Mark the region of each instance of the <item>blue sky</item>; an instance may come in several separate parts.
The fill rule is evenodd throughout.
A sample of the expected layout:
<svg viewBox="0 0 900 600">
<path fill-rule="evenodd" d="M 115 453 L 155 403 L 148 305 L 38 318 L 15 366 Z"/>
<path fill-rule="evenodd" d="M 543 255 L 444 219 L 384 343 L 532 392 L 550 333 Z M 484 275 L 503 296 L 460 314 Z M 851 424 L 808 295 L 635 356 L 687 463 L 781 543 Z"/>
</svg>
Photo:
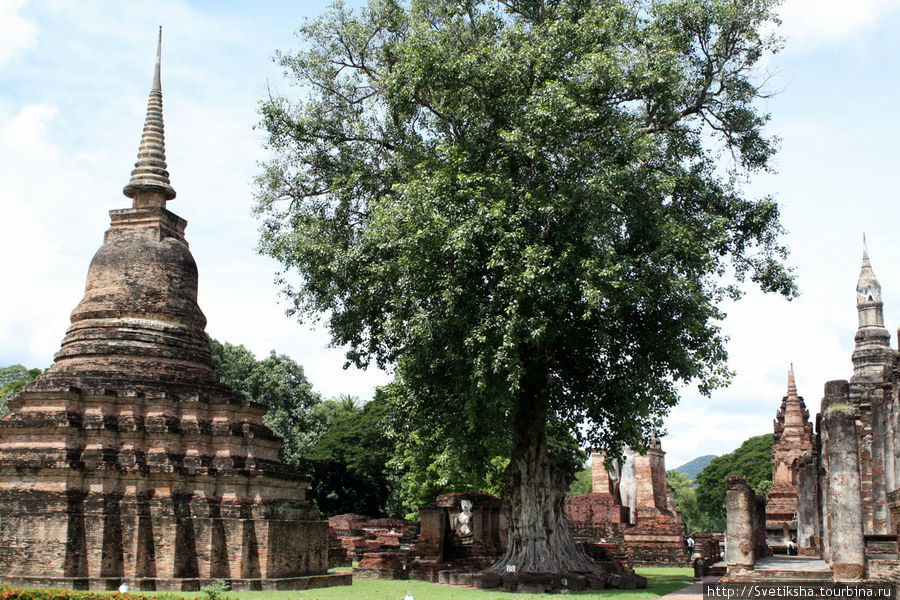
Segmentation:
<svg viewBox="0 0 900 600">
<path fill-rule="evenodd" d="M 375 386 L 390 380 L 386 373 L 343 370 L 342 350 L 329 347 L 326 332 L 300 325 L 285 317 L 273 281 L 278 265 L 254 253 L 257 225 L 250 213 L 253 177 L 263 156 L 261 132 L 254 131 L 257 102 L 269 89 L 292 93 L 270 58 L 275 49 L 295 48 L 293 33 L 303 18 L 324 11 L 327 2 L 194 2 L 174 0 L 151 2 L 0 0 L 0 251 L 4 256 L 4 285 L 0 298 L 0 363 L 48 367 L 68 324 L 68 315 L 81 298 L 88 264 L 108 225 L 108 210 L 130 205 L 121 194 L 135 159 L 152 74 L 157 26 L 164 25 L 162 78 L 169 172 L 178 196 L 168 207 L 188 221 L 187 237 L 200 269 L 200 303 L 214 338 L 244 344 L 261 356 L 274 349 L 301 362 L 315 387 L 328 397 L 346 393 L 369 398 Z M 749 186 L 755 195 L 772 194 L 779 200 L 802 296 L 792 303 L 752 291 L 725 310 L 734 384 L 705 399 L 689 388 L 667 421 L 668 436 L 662 441 L 670 468 L 702 454 L 728 452 L 749 436 L 768 432 L 786 386 L 787 367 L 793 361 L 799 390 L 814 415 L 826 380 L 848 378 L 856 322 L 854 289 L 860 263 L 862 232 L 867 233 L 873 267 L 884 288 L 886 324 L 893 333 L 900 324 L 900 198 L 897 181 L 900 81 L 900 0 L 787 0 L 782 6 L 785 49 L 765 63 L 770 89 L 780 92 L 764 103 L 772 118 L 769 129 L 783 139 L 774 174 L 756 177 Z"/>
</svg>

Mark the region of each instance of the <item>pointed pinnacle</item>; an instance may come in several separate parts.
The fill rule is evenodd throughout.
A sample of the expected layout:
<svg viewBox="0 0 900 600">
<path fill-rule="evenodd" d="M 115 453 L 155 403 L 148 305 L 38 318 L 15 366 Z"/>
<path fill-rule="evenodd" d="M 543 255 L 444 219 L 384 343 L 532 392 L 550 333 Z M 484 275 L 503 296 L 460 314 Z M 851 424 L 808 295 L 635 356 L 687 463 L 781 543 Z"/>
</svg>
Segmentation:
<svg viewBox="0 0 900 600">
<path fill-rule="evenodd" d="M 864 246 L 860 274 L 857 287 L 859 289 L 867 285 L 873 286 L 880 287 L 871 265 L 867 250 L 867 246 L 864 233 L 863 242 Z"/>
<path fill-rule="evenodd" d="M 788 386 L 787 395 L 790 397 L 797 396 L 797 391 L 793 369 L 793 365 L 791 362 L 788 377 Z"/>
<path fill-rule="evenodd" d="M 160 28 L 153 82 L 149 96 L 145 122 L 134 170 L 132 171 L 130 180 L 123 190 L 124 195 L 134 199 L 133 207 L 152 206 L 165 207 L 165 202 L 174 198 L 177 194 L 170 184 L 169 174 L 166 168 L 164 131 L 160 77 L 161 49 L 161 26 Z"/>
<path fill-rule="evenodd" d="M 158 42 L 153 82 L 151 90 L 161 91 L 161 80 L 160 76 L 161 58 L 162 26 L 159 27 Z"/>
</svg>

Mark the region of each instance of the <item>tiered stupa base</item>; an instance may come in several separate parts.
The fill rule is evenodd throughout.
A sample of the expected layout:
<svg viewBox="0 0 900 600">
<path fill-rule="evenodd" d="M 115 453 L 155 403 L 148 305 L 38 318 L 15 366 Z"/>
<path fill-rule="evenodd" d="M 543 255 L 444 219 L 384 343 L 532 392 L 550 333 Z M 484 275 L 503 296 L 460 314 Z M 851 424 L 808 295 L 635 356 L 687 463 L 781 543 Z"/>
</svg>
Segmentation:
<svg viewBox="0 0 900 600">
<path fill-rule="evenodd" d="M 349 574 L 327 574 L 327 525 L 303 499 L 307 481 L 285 473 L 282 465 L 265 454 L 277 451 L 277 443 L 258 422 L 262 408 L 234 398 L 178 400 L 163 393 L 83 393 L 76 388 L 50 387 L 39 381 L 14 400 L 12 414 L 3 421 L 0 448 L 0 572 L 3 582 L 15 586 L 105 590 L 116 589 L 125 581 L 135 590 L 196 590 L 213 580 L 229 580 L 233 589 L 301 589 L 351 583 Z"/>
</svg>

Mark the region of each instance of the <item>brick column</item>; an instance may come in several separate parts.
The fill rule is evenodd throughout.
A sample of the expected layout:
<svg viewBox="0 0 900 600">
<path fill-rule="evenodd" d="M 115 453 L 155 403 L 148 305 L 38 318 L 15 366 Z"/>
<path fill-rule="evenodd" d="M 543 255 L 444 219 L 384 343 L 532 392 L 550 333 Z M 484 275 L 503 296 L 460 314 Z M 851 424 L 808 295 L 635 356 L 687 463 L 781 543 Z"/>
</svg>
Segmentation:
<svg viewBox="0 0 900 600">
<path fill-rule="evenodd" d="M 855 413 L 849 401 L 849 385 L 846 380 L 829 381 L 825 387 L 825 396 L 823 400 L 823 424 L 828 435 L 829 475 L 826 512 L 830 517 L 830 531 L 831 563 L 836 581 L 858 580 L 865 575 L 865 565 L 863 527 L 863 513 L 861 504 L 860 489 L 859 454 Z"/>
<path fill-rule="evenodd" d="M 799 458 L 797 471 L 798 475 L 797 537 L 798 553 L 802 555 L 818 555 L 820 551 L 819 504 L 818 475 L 818 461 L 814 453 L 806 453 Z"/>
<path fill-rule="evenodd" d="M 824 428 L 822 414 L 818 413 L 816 417 L 817 430 L 819 438 L 817 448 L 817 453 L 819 464 L 818 475 L 819 519 L 822 559 L 830 564 L 831 560 L 830 529 L 831 531 L 830 517 L 828 510 L 828 492 L 830 464 L 828 458 L 828 435 Z"/>
<path fill-rule="evenodd" d="M 880 387 L 872 390 L 872 446 L 872 485 L 873 517 L 872 530 L 875 535 L 884 535 L 888 533 L 888 520 L 887 493 L 885 475 L 885 453 L 887 434 L 885 426 L 885 402 L 888 395 L 886 390 Z"/>
<path fill-rule="evenodd" d="M 608 472 L 605 465 L 605 454 L 598 452 L 591 452 L 592 493 L 610 493 L 610 481 Z"/>
<path fill-rule="evenodd" d="M 726 478 L 726 509 L 727 513 L 725 562 L 727 563 L 729 573 L 746 569 L 753 569 L 756 558 L 756 542 L 754 529 L 755 513 L 757 506 L 755 495 L 747 484 L 744 475 L 731 475 Z"/>
<path fill-rule="evenodd" d="M 885 498 L 890 491 L 897 488 L 895 476 L 895 417 L 896 403 L 893 392 L 891 392 L 885 396 L 883 406 L 884 448 Z M 892 530 L 889 519 L 887 527 L 888 531 Z"/>
</svg>

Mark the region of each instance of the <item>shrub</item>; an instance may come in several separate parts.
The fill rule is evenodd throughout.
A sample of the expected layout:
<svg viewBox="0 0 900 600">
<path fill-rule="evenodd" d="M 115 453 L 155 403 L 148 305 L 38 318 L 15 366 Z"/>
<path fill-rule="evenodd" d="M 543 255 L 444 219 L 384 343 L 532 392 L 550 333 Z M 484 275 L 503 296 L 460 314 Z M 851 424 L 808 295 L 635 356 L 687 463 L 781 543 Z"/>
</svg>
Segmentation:
<svg viewBox="0 0 900 600">
<path fill-rule="evenodd" d="M 223 593 L 230 590 L 230 585 L 227 581 L 221 580 L 217 580 L 209 584 L 200 588 L 200 591 L 205 594 L 206 600 L 222 600 Z"/>
<path fill-rule="evenodd" d="M 186 600 L 182 597 L 170 593 L 150 594 L 116 593 L 57 589 L 22 589 L 0 584 L 0 600 Z"/>
</svg>

